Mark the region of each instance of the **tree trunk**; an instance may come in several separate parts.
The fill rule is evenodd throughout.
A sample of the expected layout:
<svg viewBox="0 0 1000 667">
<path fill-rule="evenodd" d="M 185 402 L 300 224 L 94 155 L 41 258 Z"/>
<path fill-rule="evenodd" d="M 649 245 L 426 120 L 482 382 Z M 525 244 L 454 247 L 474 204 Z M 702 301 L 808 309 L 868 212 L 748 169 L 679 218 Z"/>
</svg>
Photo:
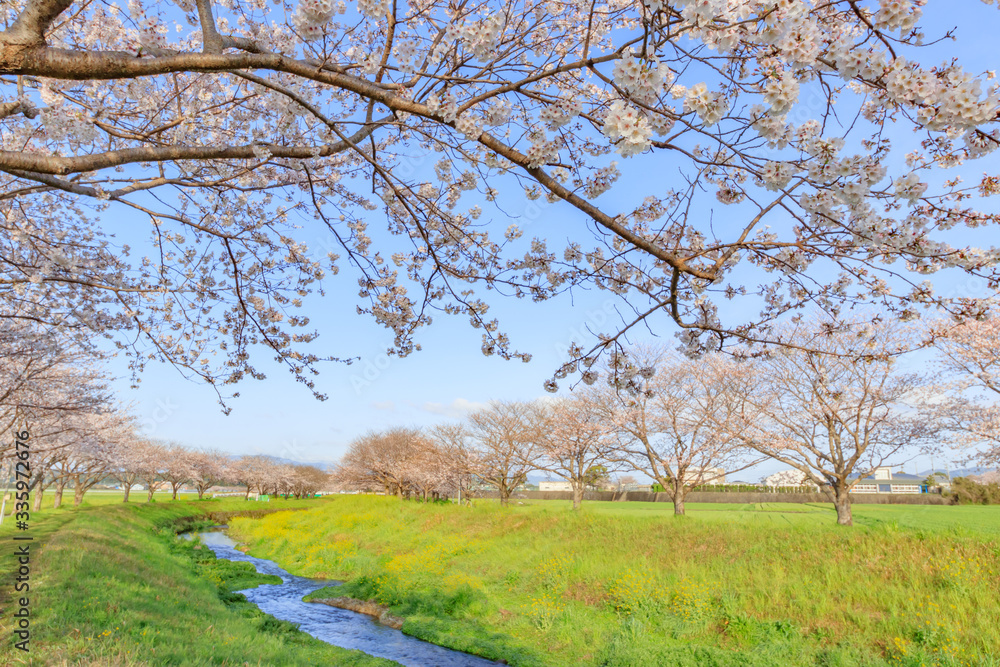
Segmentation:
<svg viewBox="0 0 1000 667">
<path fill-rule="evenodd" d="M 247 501 L 249 500 L 249 496 L 251 491 L 251 486 L 248 485 L 246 488 L 246 492 L 244 500 Z"/>
<path fill-rule="evenodd" d="M 148 485 L 147 503 L 151 502 L 152 501 L 155 490 L 154 486 L 152 484 Z"/>
<path fill-rule="evenodd" d="M 204 496 L 205 489 L 198 487 L 197 492 L 198 490 L 198 498 L 199 500 L 203 499 L 203 494 Z"/>
<path fill-rule="evenodd" d="M 679 498 L 675 497 L 673 501 L 674 509 L 674 516 L 685 516 L 685 505 L 683 497 Z"/>
<path fill-rule="evenodd" d="M 572 509 L 575 511 L 579 511 L 581 509 L 583 492 L 583 485 L 582 481 L 574 481 L 572 484 L 572 499 L 573 505 Z"/>
<path fill-rule="evenodd" d="M 123 502 L 126 503 L 129 501 L 129 497 L 131 488 L 131 484 L 123 484 L 124 489 L 124 493 Z"/>
<path fill-rule="evenodd" d="M 176 486 L 172 486 L 172 500 L 177 500 L 177 496 L 179 485 Z"/>
<path fill-rule="evenodd" d="M 58 509 L 61 505 L 65 484 L 66 483 L 62 482 L 56 485 L 54 499 L 54 509 Z"/>
<path fill-rule="evenodd" d="M 44 492 L 44 488 L 39 485 L 35 490 L 35 494 L 33 506 L 33 511 L 38 512 L 41 508 L 41 506 Z"/>
<path fill-rule="evenodd" d="M 509 500 L 511 492 L 504 484 L 499 487 L 500 498 L 500 502 L 501 506 L 509 506 Z"/>
<path fill-rule="evenodd" d="M 85 491 L 81 482 L 77 480 L 74 487 L 74 506 L 77 506 L 81 505 L 84 495 Z"/>
<path fill-rule="evenodd" d="M 834 490 L 835 495 L 834 502 L 837 514 L 837 524 L 844 526 L 853 526 L 851 504 L 848 489 L 837 486 Z"/>
</svg>

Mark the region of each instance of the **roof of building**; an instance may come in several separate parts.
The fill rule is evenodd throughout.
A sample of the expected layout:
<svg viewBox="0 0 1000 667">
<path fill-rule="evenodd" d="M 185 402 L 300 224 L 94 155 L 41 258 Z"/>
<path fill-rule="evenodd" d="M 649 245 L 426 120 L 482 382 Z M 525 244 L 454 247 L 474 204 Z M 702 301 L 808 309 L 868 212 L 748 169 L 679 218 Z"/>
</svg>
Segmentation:
<svg viewBox="0 0 1000 667">
<path fill-rule="evenodd" d="M 893 472 L 891 479 L 878 479 L 871 475 L 859 478 L 857 475 L 850 476 L 849 479 L 865 483 L 915 483 L 922 484 L 926 478 L 915 475 L 898 472 Z"/>
</svg>

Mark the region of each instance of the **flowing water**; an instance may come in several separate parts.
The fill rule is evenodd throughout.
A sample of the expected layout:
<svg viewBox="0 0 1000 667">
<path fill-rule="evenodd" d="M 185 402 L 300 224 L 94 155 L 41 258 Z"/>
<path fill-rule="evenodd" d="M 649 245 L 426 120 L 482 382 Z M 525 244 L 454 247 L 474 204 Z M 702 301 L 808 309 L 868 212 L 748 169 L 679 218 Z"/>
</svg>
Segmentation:
<svg viewBox="0 0 1000 667">
<path fill-rule="evenodd" d="M 389 659 L 410 667 L 482 667 L 501 664 L 483 658 L 445 648 L 420 640 L 378 623 L 370 616 L 317 603 L 302 602 L 302 598 L 315 590 L 341 583 L 291 575 L 271 561 L 250 556 L 235 549 L 235 542 L 221 531 L 197 533 L 203 544 L 212 549 L 217 558 L 252 563 L 260 573 L 280 576 L 282 583 L 261 585 L 256 588 L 239 591 L 266 613 L 280 619 L 298 624 L 301 630 L 327 643 L 346 648 L 359 650 L 371 655 Z"/>
</svg>

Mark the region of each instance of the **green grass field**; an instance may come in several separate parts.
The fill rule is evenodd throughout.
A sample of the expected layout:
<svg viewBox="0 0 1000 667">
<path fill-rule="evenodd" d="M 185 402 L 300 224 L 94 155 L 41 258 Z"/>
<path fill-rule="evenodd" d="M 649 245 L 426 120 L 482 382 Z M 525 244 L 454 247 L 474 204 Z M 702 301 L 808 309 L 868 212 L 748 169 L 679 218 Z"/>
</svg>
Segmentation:
<svg viewBox="0 0 1000 667">
<path fill-rule="evenodd" d="M 233 520 L 231 534 L 251 544 L 251 553 L 274 560 L 293 573 L 344 579 L 349 583 L 331 594 L 378 600 L 408 620 L 403 630 L 432 641 L 519 665 L 898 666 L 1000 665 L 1000 543 L 1000 511 L 993 507 L 857 505 L 855 528 L 836 527 L 832 507 L 820 505 L 688 505 L 688 518 L 674 519 L 667 504 L 589 502 L 578 516 L 569 511 L 569 502 L 529 501 L 506 510 L 486 501 L 473 508 L 399 501 L 393 498 L 343 496 L 310 511 Z"/>
<path fill-rule="evenodd" d="M 170 665 L 335 665 L 373 667 L 397 664 L 326 644 L 264 614 L 232 591 L 267 582 L 247 564 L 216 560 L 210 551 L 175 537 L 174 528 L 184 517 L 201 517 L 204 513 L 320 506 L 324 500 L 256 502 L 229 499 L 172 502 L 158 494 L 156 503 L 132 502 L 123 506 L 120 494 L 88 494 L 82 507 L 33 512 L 31 522 L 32 549 L 30 605 L 32 634 L 29 654 L 14 649 L 12 637 L 14 524 L 8 516 L 0 530 L 3 554 L 0 564 L 3 645 L 0 649 L 0 664 L 153 666 Z"/>
<path fill-rule="evenodd" d="M 855 525 L 872 528 L 882 524 L 913 529 L 1000 538 L 1000 506 L 884 505 L 871 505 L 860 504 L 852 506 Z M 689 516 L 700 521 L 747 523 L 778 526 L 799 525 L 826 525 L 835 520 L 836 515 L 832 504 L 813 503 L 807 504 L 779 503 L 748 504 L 714 503 L 687 503 L 686 508 Z M 589 513 L 621 517 L 651 517 L 664 518 L 673 515 L 672 507 L 665 503 L 591 501 L 584 504 Z M 571 501 L 523 501 L 522 511 L 561 509 L 571 509 Z"/>
<path fill-rule="evenodd" d="M 250 543 L 252 553 L 274 560 L 293 573 L 347 580 L 334 594 L 377 600 L 407 619 L 404 631 L 437 643 L 520 665 L 693 666 L 1000 666 L 1000 537 L 1000 507 L 857 505 L 854 529 L 837 528 L 830 506 L 781 504 L 755 505 L 688 504 L 688 518 L 674 519 L 670 504 L 586 502 L 582 514 L 571 513 L 568 501 L 526 501 L 507 510 L 485 500 L 471 508 L 367 496 L 344 496 L 304 501 L 245 502 L 239 499 L 171 502 L 167 493 L 146 505 L 144 493 L 123 506 L 120 492 L 88 494 L 81 508 L 48 509 L 32 514 L 32 651 L 28 656 L 12 649 L 10 613 L 0 618 L 5 639 L 0 664 L 165 665 L 384 665 L 392 663 L 326 645 L 264 615 L 230 591 L 264 581 L 244 565 L 225 562 L 172 537 L 179 520 L 215 512 L 294 508 L 306 510 L 231 521 L 233 535 Z M 4 610 L 11 610 L 12 547 L 0 559 Z M 0 530 L 0 540 L 13 546 L 14 524 L 8 516 Z"/>
</svg>

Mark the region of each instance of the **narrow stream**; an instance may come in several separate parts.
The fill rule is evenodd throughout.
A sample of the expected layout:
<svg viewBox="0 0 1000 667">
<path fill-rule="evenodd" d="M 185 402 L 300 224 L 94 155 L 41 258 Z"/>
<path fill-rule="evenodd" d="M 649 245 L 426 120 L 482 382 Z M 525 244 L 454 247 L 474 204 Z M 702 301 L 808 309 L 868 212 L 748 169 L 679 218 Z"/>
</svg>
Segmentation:
<svg viewBox="0 0 1000 667">
<path fill-rule="evenodd" d="M 381 625 L 369 616 L 319 603 L 304 603 L 301 598 L 316 590 L 341 583 L 291 575 L 271 561 L 250 556 L 235 549 L 235 542 L 221 531 L 197 533 L 201 541 L 213 551 L 218 558 L 252 563 L 260 573 L 280 576 L 282 584 L 265 584 L 253 589 L 239 591 L 266 613 L 280 619 L 299 624 L 301 630 L 323 641 L 340 647 L 359 650 L 371 655 L 392 660 L 408 667 L 482 667 L 501 664 L 482 658 L 446 648 L 408 636 L 398 630 Z"/>
</svg>

